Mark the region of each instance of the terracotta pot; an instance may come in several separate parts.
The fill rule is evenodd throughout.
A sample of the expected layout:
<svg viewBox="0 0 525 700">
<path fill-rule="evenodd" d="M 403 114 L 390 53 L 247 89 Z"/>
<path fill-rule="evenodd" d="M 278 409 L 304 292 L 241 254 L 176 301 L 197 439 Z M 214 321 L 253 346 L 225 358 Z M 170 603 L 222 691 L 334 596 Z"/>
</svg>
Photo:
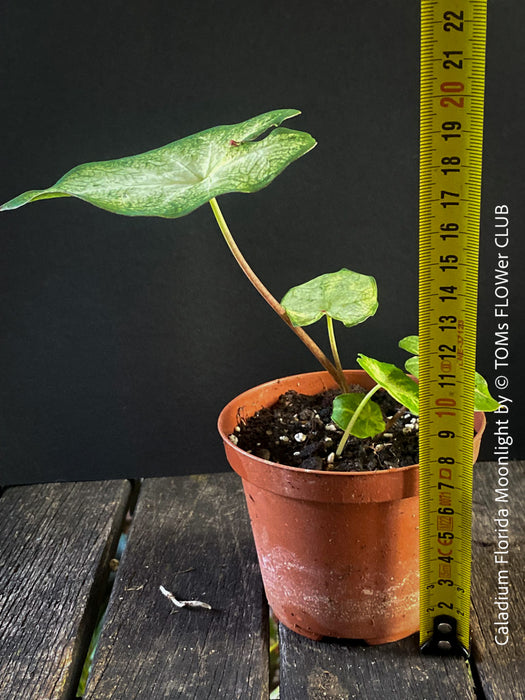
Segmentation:
<svg viewBox="0 0 525 700">
<path fill-rule="evenodd" d="M 263 407 L 272 405 L 281 394 L 291 389 L 312 395 L 334 386 L 333 380 L 327 372 L 315 372 L 276 380 L 251 389 L 230 402 L 220 414 L 218 425 L 230 465 L 242 478 L 267 599 L 276 616 L 289 628 L 309 638 L 335 637 L 366 640 L 369 644 L 379 644 L 400 639 L 417 631 L 419 626 L 418 465 L 378 472 L 328 472 L 284 466 L 251 455 L 238 448 L 229 439 L 241 416 L 247 418 Z M 370 388 L 375 384 L 363 370 L 345 371 L 348 382 Z M 484 414 L 475 414 L 474 461 L 478 456 L 481 437 L 485 424 Z"/>
</svg>

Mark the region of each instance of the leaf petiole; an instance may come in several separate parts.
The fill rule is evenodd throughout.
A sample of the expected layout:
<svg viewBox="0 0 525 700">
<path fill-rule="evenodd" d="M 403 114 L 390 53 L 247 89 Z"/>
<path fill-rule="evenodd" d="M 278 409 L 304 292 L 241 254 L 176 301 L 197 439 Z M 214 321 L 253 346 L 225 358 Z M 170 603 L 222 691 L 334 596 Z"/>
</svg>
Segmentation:
<svg viewBox="0 0 525 700">
<path fill-rule="evenodd" d="M 339 374 L 340 379 L 338 383 L 341 387 L 343 393 L 348 393 L 348 387 L 340 359 L 336 342 L 333 320 L 329 314 L 326 314 L 328 333 L 330 345 L 336 368 Z"/>
<path fill-rule="evenodd" d="M 231 233 L 218 204 L 217 200 L 213 197 L 209 201 L 211 207 L 220 229 L 227 244 L 235 259 L 245 274 L 252 284 L 275 312 L 302 341 L 320 363 L 331 375 L 335 380 L 340 387 L 341 385 L 340 373 L 314 341 L 301 327 L 295 327 L 290 320 L 284 308 L 275 298 L 264 285 L 251 268 L 238 247 Z"/>
</svg>

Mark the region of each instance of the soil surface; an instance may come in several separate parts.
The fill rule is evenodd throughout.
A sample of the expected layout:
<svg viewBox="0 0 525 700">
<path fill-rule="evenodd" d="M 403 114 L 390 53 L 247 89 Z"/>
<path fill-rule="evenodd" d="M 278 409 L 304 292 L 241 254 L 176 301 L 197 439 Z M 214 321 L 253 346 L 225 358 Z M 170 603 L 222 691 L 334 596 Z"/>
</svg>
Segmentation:
<svg viewBox="0 0 525 700">
<path fill-rule="evenodd" d="M 289 466 L 320 470 L 347 471 L 369 471 L 391 469 L 418 463 L 418 421 L 410 412 L 404 411 L 387 431 L 373 438 L 359 439 L 351 435 L 340 458 L 334 455 L 343 433 L 331 420 L 332 402 L 339 391 L 333 390 L 312 396 L 289 391 L 282 395 L 272 407 L 263 409 L 247 420 L 241 419 L 230 439 L 242 449 L 264 459 Z M 387 392 L 381 389 L 372 398 L 381 408 L 385 421 L 394 416 L 401 407 Z M 348 388 L 351 393 L 365 393 L 361 387 L 355 385 Z"/>
</svg>

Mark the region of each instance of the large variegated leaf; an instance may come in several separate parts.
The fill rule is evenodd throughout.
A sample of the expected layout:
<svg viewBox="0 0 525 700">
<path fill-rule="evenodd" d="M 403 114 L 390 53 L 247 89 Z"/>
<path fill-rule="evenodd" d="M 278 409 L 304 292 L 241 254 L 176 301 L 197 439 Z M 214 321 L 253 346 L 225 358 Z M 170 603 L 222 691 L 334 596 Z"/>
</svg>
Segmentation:
<svg viewBox="0 0 525 700">
<path fill-rule="evenodd" d="M 266 186 L 291 163 L 314 147 L 317 143 L 308 133 L 278 127 L 285 120 L 301 113 L 297 110 L 283 109 L 269 112 L 235 125 L 214 127 L 174 142 L 163 147 L 134 156 L 79 165 L 68 172 L 52 187 L 42 190 L 31 190 L 2 205 L 1 210 L 14 209 L 33 201 L 58 197 L 73 196 L 114 213 L 132 216 L 156 216 L 170 218 L 179 217 L 189 213 L 216 196 L 230 192 L 254 192 Z M 272 127 L 277 127 L 264 135 Z"/>
<path fill-rule="evenodd" d="M 306 326 L 315 322 L 325 315 L 342 322 L 348 327 L 361 323 L 375 313 L 378 307 L 376 282 L 373 277 L 354 272 L 344 268 L 337 272 L 325 274 L 289 290 L 284 297 L 281 302 L 294 326 Z"/>
</svg>

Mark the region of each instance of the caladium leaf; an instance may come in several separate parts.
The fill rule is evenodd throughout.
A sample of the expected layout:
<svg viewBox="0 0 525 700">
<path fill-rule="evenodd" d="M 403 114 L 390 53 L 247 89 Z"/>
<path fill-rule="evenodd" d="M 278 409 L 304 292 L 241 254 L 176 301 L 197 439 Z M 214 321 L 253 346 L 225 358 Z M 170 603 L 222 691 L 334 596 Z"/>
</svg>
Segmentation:
<svg viewBox="0 0 525 700">
<path fill-rule="evenodd" d="M 419 415 L 419 399 L 418 384 L 401 370 L 392 364 L 379 361 L 361 354 L 359 354 L 357 360 L 358 364 L 381 386 L 397 401 L 415 415 Z"/>
<path fill-rule="evenodd" d="M 306 326 L 315 322 L 325 315 L 340 321 L 347 327 L 353 326 L 364 321 L 375 313 L 378 307 L 376 282 L 373 277 L 354 272 L 344 268 L 337 272 L 325 274 L 289 290 L 284 297 L 281 302 L 294 326 Z"/>
<path fill-rule="evenodd" d="M 385 425 L 379 405 L 372 400 L 368 400 L 359 415 L 352 429 L 352 434 L 359 438 L 372 437 L 384 431 Z M 350 393 L 345 393 L 335 397 L 333 403 L 332 421 L 343 430 L 346 429 L 356 410 L 364 398 L 366 394 Z"/>
<path fill-rule="evenodd" d="M 29 191 L 2 205 L 1 210 L 14 209 L 37 200 L 70 196 L 76 197 L 108 211 L 129 216 L 153 216 L 174 218 L 186 215 L 214 197 L 229 192 L 254 192 L 266 186 L 291 163 L 314 147 L 317 143 L 308 133 L 278 127 L 283 121 L 301 113 L 293 109 L 283 109 L 269 112 L 235 125 L 214 127 L 142 154 L 112 160 L 89 163 L 77 166 L 64 175 L 54 186 L 47 189 Z M 260 140 L 254 141 L 272 127 L 276 127 Z"/>
<path fill-rule="evenodd" d="M 408 359 L 405 363 L 405 368 L 407 372 L 417 378 L 419 377 L 419 356 L 415 356 Z"/>
<path fill-rule="evenodd" d="M 399 347 L 414 355 L 419 355 L 419 337 L 416 335 L 412 335 L 404 338 L 398 342 Z"/>
<path fill-rule="evenodd" d="M 489 390 L 487 381 L 477 372 L 475 372 L 474 405 L 474 410 L 479 411 L 496 411 L 499 407 L 499 403 L 491 395 Z M 415 356 L 408 359 L 405 364 L 406 370 L 415 377 L 419 377 L 419 357 Z"/>
<path fill-rule="evenodd" d="M 475 376 L 474 405 L 474 409 L 477 411 L 494 411 L 498 409 L 500 405 L 491 395 L 489 390 L 487 381 L 476 371 Z"/>
</svg>

